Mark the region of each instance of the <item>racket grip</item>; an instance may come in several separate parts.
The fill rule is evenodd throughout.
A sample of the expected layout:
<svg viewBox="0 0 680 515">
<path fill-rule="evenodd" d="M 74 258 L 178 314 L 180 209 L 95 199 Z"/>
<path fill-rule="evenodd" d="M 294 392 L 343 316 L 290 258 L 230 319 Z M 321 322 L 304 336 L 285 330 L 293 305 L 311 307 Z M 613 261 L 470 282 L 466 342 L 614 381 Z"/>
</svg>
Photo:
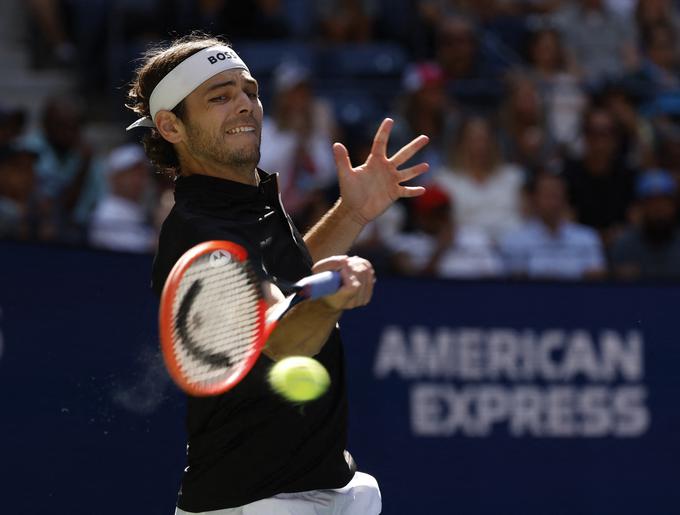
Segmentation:
<svg viewBox="0 0 680 515">
<path fill-rule="evenodd" d="M 315 299 L 332 294 L 338 291 L 342 285 L 342 279 L 340 273 L 336 271 L 326 271 L 306 277 L 297 282 L 296 284 L 300 289 L 299 295 L 307 299 Z"/>
</svg>

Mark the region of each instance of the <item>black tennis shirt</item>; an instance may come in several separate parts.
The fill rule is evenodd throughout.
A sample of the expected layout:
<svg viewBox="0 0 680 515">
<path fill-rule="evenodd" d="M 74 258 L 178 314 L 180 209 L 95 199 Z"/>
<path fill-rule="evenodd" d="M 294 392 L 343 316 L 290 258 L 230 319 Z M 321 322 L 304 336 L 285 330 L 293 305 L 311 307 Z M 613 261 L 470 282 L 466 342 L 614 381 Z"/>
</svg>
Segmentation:
<svg viewBox="0 0 680 515">
<path fill-rule="evenodd" d="M 343 351 L 338 329 L 334 329 L 316 359 L 325 366 L 332 379 L 327 394 L 303 406 L 291 404 L 273 392 L 265 377 L 274 362 L 262 354 L 251 371 L 237 386 L 222 395 L 204 398 L 188 396 L 186 427 L 188 435 L 187 461 L 177 505 L 185 511 L 198 512 L 235 507 L 281 493 L 342 487 L 350 481 L 355 469 L 344 456 L 347 434 L 347 402 Z M 231 240 L 246 247 L 253 266 L 272 279 L 292 282 L 310 274 L 312 261 L 303 240 L 281 205 L 277 185 L 277 177 L 258 170 L 261 180 L 258 187 L 202 175 L 194 175 L 178 178 L 175 185 L 175 205 L 162 226 L 153 269 L 153 288 L 159 294 L 172 267 L 184 252 L 200 242 L 217 239 Z"/>
</svg>

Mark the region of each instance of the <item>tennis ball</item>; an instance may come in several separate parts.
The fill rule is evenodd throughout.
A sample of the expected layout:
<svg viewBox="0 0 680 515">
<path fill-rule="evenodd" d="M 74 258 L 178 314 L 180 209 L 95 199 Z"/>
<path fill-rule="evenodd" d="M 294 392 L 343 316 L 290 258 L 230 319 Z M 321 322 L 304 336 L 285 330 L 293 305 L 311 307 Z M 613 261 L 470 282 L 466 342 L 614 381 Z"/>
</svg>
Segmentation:
<svg viewBox="0 0 680 515">
<path fill-rule="evenodd" d="M 317 361 L 309 357 L 293 356 L 278 361 L 271 369 L 269 373 L 269 381 L 275 391 L 288 400 L 294 402 L 308 402 L 321 396 L 327 389 L 330 383 L 330 378 L 326 369 Z"/>
</svg>

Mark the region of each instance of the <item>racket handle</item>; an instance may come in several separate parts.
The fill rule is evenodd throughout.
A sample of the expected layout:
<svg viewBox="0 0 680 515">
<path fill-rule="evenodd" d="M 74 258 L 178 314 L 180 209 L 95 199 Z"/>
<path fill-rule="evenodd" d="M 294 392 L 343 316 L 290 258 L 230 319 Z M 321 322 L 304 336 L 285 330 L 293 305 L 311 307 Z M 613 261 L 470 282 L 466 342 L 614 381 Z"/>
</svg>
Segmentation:
<svg viewBox="0 0 680 515">
<path fill-rule="evenodd" d="M 306 277 L 297 282 L 296 286 L 302 290 L 297 294 L 307 299 L 317 299 L 324 296 L 330 295 L 338 291 L 342 285 L 342 279 L 340 273 L 336 271 L 326 271 Z"/>
</svg>

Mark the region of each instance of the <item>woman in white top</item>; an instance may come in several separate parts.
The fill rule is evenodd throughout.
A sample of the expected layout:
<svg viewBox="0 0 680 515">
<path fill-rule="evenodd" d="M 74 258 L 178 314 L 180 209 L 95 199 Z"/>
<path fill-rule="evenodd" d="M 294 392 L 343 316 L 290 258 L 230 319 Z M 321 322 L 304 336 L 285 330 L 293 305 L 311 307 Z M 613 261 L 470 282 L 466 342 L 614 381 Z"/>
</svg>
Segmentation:
<svg viewBox="0 0 680 515">
<path fill-rule="evenodd" d="M 497 139 L 488 120 L 480 116 L 472 116 L 462 123 L 456 138 L 450 149 L 449 164 L 438 175 L 436 181 L 452 197 L 456 199 L 454 216 L 459 224 L 481 230 L 495 242 L 504 233 L 518 226 L 521 218 L 521 190 L 524 176 L 522 169 L 502 161 Z"/>
</svg>

